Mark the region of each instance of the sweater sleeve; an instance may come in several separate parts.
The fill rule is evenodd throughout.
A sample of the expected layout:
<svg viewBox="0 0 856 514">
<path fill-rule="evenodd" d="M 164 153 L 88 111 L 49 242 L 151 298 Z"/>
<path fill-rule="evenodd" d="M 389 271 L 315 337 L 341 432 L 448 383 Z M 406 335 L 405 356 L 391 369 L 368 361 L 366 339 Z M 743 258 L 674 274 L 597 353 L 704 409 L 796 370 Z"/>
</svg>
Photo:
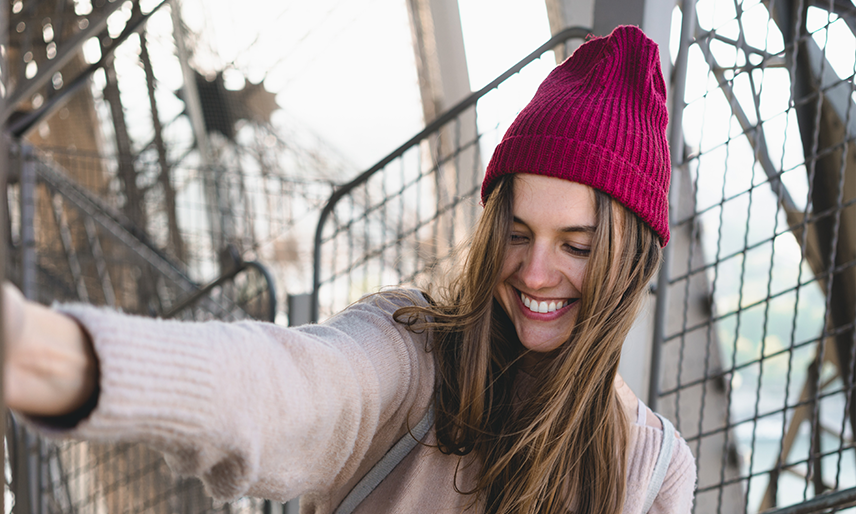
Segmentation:
<svg viewBox="0 0 856 514">
<path fill-rule="evenodd" d="M 692 509 L 696 477 L 696 469 L 695 460 L 687 443 L 680 436 L 676 442 L 668 470 L 660 489 L 649 511 L 650 514 L 689 514 Z"/>
<path fill-rule="evenodd" d="M 79 321 L 92 338 L 100 369 L 100 395 L 94 412 L 69 431 L 43 425 L 39 429 L 48 435 L 92 440 L 144 442 L 164 452 L 168 463 L 178 474 L 199 476 L 214 499 L 226 501 L 249 494 L 283 501 L 307 493 L 331 501 L 386 451 L 407 428 L 416 424 L 429 403 L 433 386 L 433 361 L 425 351 L 424 335 L 413 334 L 390 318 L 401 297 L 375 296 L 356 304 L 324 323 L 291 329 L 260 322 L 223 323 L 219 322 L 194 323 L 170 321 L 124 315 L 105 309 L 79 305 L 58 307 Z"/>
</svg>

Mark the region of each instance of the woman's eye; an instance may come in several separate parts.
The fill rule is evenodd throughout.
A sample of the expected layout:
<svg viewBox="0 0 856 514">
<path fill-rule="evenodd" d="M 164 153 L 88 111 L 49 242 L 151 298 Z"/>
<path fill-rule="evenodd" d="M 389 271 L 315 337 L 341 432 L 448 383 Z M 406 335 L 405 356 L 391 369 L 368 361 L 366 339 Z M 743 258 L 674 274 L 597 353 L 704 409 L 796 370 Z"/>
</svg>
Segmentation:
<svg viewBox="0 0 856 514">
<path fill-rule="evenodd" d="M 522 235 L 512 233 L 510 236 L 510 242 L 513 244 L 518 243 L 522 243 L 526 241 L 526 237 Z"/>
<path fill-rule="evenodd" d="M 577 256 L 584 257 L 588 257 L 590 253 L 590 249 L 586 248 L 582 248 L 568 244 L 565 244 L 566 251 L 571 254 Z"/>
</svg>

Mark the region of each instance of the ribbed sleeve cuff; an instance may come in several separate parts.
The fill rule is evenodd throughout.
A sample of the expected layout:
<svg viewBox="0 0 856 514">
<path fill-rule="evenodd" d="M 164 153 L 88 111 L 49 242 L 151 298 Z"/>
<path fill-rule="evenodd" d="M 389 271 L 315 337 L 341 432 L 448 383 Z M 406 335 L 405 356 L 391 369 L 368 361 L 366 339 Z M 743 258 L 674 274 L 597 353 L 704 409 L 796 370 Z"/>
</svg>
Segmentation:
<svg viewBox="0 0 856 514">
<path fill-rule="evenodd" d="M 76 319 L 89 334 L 98 360 L 99 371 L 99 391 L 95 408 L 71 430 L 66 431 L 48 418 L 32 420 L 46 432 L 97 440 L 133 440 L 145 437 L 148 441 L 182 439 L 190 437 L 212 422 L 217 368 L 212 342 L 205 340 L 204 331 L 192 330 L 193 324 L 124 315 L 111 310 L 83 305 L 59 305 L 55 309 Z"/>
</svg>

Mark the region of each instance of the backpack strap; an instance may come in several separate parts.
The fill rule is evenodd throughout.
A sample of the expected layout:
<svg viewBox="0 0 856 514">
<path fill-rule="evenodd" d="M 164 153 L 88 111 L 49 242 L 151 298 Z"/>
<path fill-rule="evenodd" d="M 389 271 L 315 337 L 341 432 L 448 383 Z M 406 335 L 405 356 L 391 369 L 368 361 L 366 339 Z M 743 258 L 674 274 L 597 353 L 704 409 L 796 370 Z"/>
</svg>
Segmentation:
<svg viewBox="0 0 856 514">
<path fill-rule="evenodd" d="M 649 484 L 644 505 L 641 512 L 647 514 L 660 490 L 670 463 L 676 438 L 675 433 L 675 429 L 671 422 L 659 414 L 654 414 L 660 419 L 663 426 L 663 436 L 659 452 Z"/>
<path fill-rule="evenodd" d="M 333 514 L 350 514 L 390 473 L 426 435 L 434 423 L 434 413 L 432 405 L 417 425 L 409 432 L 403 436 L 398 441 L 363 477 L 352 489 L 339 505 Z"/>
</svg>

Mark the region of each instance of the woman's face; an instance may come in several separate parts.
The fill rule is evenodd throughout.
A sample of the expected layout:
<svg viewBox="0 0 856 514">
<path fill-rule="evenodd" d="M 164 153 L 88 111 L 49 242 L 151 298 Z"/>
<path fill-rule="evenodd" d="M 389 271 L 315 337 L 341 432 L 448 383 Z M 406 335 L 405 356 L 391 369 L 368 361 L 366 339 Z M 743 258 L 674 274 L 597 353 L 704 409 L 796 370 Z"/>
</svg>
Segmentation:
<svg viewBox="0 0 856 514">
<path fill-rule="evenodd" d="M 546 352 L 555 349 L 567 340 L 574 325 L 596 222 L 594 190 L 588 186 L 557 178 L 528 174 L 517 174 L 514 179 L 513 222 L 501 275 L 494 295 L 514 324 L 518 336 L 525 348 L 537 352 Z"/>
</svg>

